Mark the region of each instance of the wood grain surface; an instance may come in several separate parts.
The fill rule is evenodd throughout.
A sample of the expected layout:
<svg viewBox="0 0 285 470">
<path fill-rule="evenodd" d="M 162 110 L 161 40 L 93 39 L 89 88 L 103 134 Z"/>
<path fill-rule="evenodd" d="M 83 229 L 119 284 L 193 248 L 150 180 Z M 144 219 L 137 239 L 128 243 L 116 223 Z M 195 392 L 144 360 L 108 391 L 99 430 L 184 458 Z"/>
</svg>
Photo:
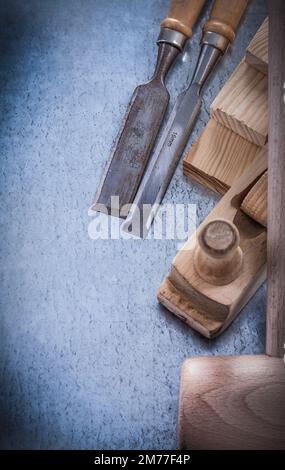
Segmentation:
<svg viewBox="0 0 285 470">
<path fill-rule="evenodd" d="M 213 118 L 233 131 L 253 143 L 260 146 L 264 145 L 267 141 L 268 133 L 268 92 L 267 94 L 268 81 L 267 76 L 245 63 L 247 62 L 242 61 L 215 99 L 211 106 L 211 114 Z"/>
<path fill-rule="evenodd" d="M 285 366 L 282 360 L 261 355 L 259 356 L 205 357 L 189 359 L 183 365 L 181 379 L 179 416 L 179 449 L 258 449 L 285 449 Z"/>
<path fill-rule="evenodd" d="M 264 74 L 268 74 L 268 44 L 269 26 L 268 19 L 267 17 L 250 43 L 247 49 L 245 59 L 248 64 L 252 66 L 256 69 Z"/>
<path fill-rule="evenodd" d="M 285 330 L 285 216 L 285 133 L 284 129 L 285 121 L 285 101 L 284 97 L 285 83 L 285 2 L 281 0 L 277 0 L 269 3 L 269 94 L 269 111 L 270 115 L 268 184 L 268 259 L 269 266 L 268 277 L 267 354 L 274 356 L 284 356 Z"/>
</svg>

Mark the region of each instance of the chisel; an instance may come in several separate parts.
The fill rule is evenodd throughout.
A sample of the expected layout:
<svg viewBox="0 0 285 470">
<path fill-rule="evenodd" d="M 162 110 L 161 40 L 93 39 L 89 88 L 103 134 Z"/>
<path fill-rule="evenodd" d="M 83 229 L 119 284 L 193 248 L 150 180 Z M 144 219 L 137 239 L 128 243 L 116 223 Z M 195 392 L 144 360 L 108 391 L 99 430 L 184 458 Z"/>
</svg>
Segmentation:
<svg viewBox="0 0 285 470">
<path fill-rule="evenodd" d="M 107 212 L 117 216 L 123 216 L 120 210 L 124 205 L 132 203 L 142 177 L 169 101 L 169 94 L 165 85 L 165 78 L 172 64 L 185 45 L 186 40 L 192 36 L 192 28 L 197 19 L 206 0 L 172 0 L 168 16 L 162 21 L 160 34 L 157 41 L 158 47 L 158 53 L 157 62 L 154 74 L 150 81 L 137 87 L 134 92 L 125 117 L 122 129 L 117 137 L 117 141 L 106 168 L 92 206 L 92 210 Z M 111 203 L 115 195 L 118 202 L 117 207 Z"/>
<path fill-rule="evenodd" d="M 228 45 L 235 39 L 235 31 L 248 4 L 248 0 L 237 0 L 233 1 L 223 0 L 215 0 L 209 20 L 204 26 L 200 53 L 192 80 L 188 88 L 179 95 L 164 131 L 157 144 L 139 188 L 128 216 L 122 227 L 124 231 L 139 237 L 146 238 L 152 222 L 157 212 L 184 148 L 188 140 L 201 106 L 201 90 L 207 79 L 222 55 L 226 52 Z"/>
</svg>

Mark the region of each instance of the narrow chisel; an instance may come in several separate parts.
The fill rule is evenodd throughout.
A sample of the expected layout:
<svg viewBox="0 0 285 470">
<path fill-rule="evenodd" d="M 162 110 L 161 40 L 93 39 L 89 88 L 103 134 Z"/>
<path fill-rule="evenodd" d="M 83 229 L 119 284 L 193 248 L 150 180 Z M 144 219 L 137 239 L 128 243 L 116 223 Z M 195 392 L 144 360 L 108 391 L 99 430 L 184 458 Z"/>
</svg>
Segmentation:
<svg viewBox="0 0 285 470">
<path fill-rule="evenodd" d="M 155 71 L 151 80 L 145 84 L 137 87 L 134 92 L 124 122 L 123 127 L 118 136 L 116 144 L 106 168 L 95 198 L 92 208 L 93 210 L 107 212 L 116 216 L 124 216 L 120 210 L 124 205 L 132 203 L 142 177 L 169 101 L 169 95 L 164 82 L 169 69 L 178 55 L 182 50 L 187 39 L 192 36 L 192 29 L 206 0 L 172 0 L 168 16 L 161 24 L 161 31 L 157 41 L 158 47 L 158 56 Z M 117 207 L 111 204 L 113 199 L 117 199 Z"/>
<path fill-rule="evenodd" d="M 123 230 L 136 236 L 145 238 L 158 209 L 182 153 L 186 145 L 201 106 L 201 89 L 220 58 L 225 52 L 229 43 L 235 39 L 235 31 L 248 4 L 248 0 L 237 0 L 233 1 L 223 0 L 216 0 L 212 9 L 209 21 L 204 25 L 200 54 L 192 80 L 188 88 L 183 92 L 179 96 L 162 135 L 157 144 L 139 188 L 128 216 L 123 225 Z"/>
</svg>

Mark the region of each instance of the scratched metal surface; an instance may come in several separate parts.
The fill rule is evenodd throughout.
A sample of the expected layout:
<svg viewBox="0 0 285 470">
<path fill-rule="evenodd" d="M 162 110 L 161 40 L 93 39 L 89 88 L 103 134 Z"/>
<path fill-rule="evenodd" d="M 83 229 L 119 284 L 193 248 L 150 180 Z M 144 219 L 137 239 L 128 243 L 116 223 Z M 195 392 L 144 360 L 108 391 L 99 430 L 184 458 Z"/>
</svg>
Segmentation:
<svg viewBox="0 0 285 470">
<path fill-rule="evenodd" d="M 0 244 L 1 276 L 0 408 L 1 418 L 1 448 L 175 449 L 180 365 L 186 357 L 200 355 L 259 353 L 264 350 L 265 314 L 265 287 L 261 288 L 224 335 L 213 341 L 203 339 L 156 303 L 156 289 L 167 272 L 177 248 L 176 240 L 91 240 L 87 233 L 91 220 L 88 211 L 132 92 L 136 85 L 150 78 L 154 68 L 159 24 L 167 9 L 168 0 L 46 0 L 11 0 L 0 4 L 1 36 L 0 40 L 1 140 L 1 240 Z M 188 146 L 192 143 L 209 117 L 209 105 L 243 55 L 247 44 L 266 15 L 265 0 L 254 0 L 251 4 L 231 52 L 220 65 L 204 93 L 202 111 Z M 217 197 L 183 177 L 180 163 L 166 195 L 166 201 L 197 204 L 197 217 L 200 222 L 216 203 Z M 171 95 L 170 108 L 191 75 L 198 52 L 199 32 L 198 28 L 184 55 L 177 61 L 167 81 Z"/>
</svg>

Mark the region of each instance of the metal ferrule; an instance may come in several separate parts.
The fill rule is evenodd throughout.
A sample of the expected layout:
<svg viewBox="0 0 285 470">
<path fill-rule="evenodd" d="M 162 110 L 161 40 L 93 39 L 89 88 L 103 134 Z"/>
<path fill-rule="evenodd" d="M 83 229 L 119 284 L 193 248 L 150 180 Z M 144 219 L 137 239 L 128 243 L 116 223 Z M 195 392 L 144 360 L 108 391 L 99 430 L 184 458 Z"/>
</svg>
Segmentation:
<svg viewBox="0 0 285 470">
<path fill-rule="evenodd" d="M 181 51 L 182 51 L 185 44 L 188 38 L 183 34 L 177 31 L 167 28 L 161 28 L 161 29 L 157 42 L 157 44 L 162 43 L 166 43 L 171 45 L 177 48 Z"/>
<path fill-rule="evenodd" d="M 206 44 L 216 48 L 220 50 L 223 55 L 226 51 L 229 44 L 229 40 L 227 38 L 220 34 L 214 32 L 208 31 L 204 33 L 201 42 L 202 45 Z"/>
</svg>

